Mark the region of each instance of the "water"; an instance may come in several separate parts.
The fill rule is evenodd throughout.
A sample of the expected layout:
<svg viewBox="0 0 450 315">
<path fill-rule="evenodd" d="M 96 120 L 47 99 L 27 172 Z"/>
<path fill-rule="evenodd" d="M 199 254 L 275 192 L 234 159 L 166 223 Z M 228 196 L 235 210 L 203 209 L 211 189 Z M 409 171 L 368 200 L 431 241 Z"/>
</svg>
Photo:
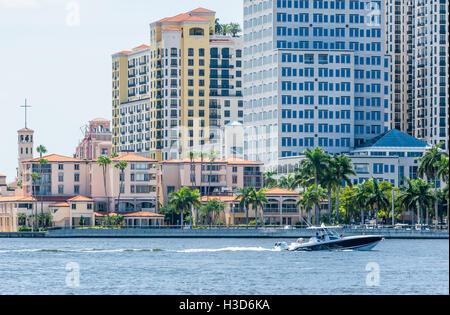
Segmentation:
<svg viewBox="0 0 450 315">
<path fill-rule="evenodd" d="M 449 240 L 386 240 L 370 252 L 343 251 L 339 252 L 283 252 L 273 250 L 273 243 L 282 240 L 240 239 L 0 239 L 0 294 L 191 294 L 195 295 L 214 294 L 241 294 L 245 295 L 276 294 L 449 294 Z M 66 267 L 71 262 L 80 268 L 79 287 L 74 286 L 72 269 L 67 272 Z M 379 276 L 366 270 L 367 265 L 379 267 Z"/>
</svg>

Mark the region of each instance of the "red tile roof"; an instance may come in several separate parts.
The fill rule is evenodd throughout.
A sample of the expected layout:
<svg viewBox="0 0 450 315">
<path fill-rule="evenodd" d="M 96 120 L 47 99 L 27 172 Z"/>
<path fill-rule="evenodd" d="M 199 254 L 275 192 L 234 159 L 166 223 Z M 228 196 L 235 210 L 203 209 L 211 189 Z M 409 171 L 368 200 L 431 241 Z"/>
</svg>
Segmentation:
<svg viewBox="0 0 450 315">
<path fill-rule="evenodd" d="M 142 50 L 147 49 L 151 47 L 145 44 L 144 44 L 142 45 L 141 45 L 137 47 L 133 48 L 133 52 L 134 51 Z"/>
<path fill-rule="evenodd" d="M 127 55 L 132 53 L 132 51 L 120 51 L 122 52 L 118 52 L 114 54 L 113 55 L 113 56 L 120 55 Z"/>
<path fill-rule="evenodd" d="M 217 13 L 214 11 L 203 8 L 199 7 L 201 8 L 198 8 L 189 12 L 193 13 Z"/>
<path fill-rule="evenodd" d="M 84 161 L 74 158 L 60 155 L 56 154 L 52 154 L 50 155 L 42 157 L 49 162 L 76 162 L 80 163 Z M 34 159 L 23 161 L 26 162 L 39 162 L 40 158 L 34 158 Z"/>
<path fill-rule="evenodd" d="M 195 14 L 214 14 L 217 12 L 203 8 L 198 8 L 196 9 L 186 13 L 182 13 L 172 17 L 167 17 L 157 21 L 154 23 L 178 23 L 186 21 L 194 21 L 205 22 L 209 22 L 209 20 L 201 17 Z"/>
<path fill-rule="evenodd" d="M 91 202 L 95 201 L 93 199 L 82 196 L 77 196 L 67 200 L 69 202 Z"/>
<path fill-rule="evenodd" d="M 271 189 L 267 189 L 265 193 L 267 195 L 292 195 L 299 196 L 299 193 L 295 191 L 283 189 L 281 188 L 269 188 Z"/>
<path fill-rule="evenodd" d="M 123 153 L 119 155 L 119 157 L 114 158 L 110 159 L 113 161 L 117 161 L 136 162 L 157 162 L 157 160 L 152 159 L 140 156 L 133 153 Z"/>
<path fill-rule="evenodd" d="M 36 199 L 30 196 L 11 196 L 9 197 L 0 197 L 0 202 L 31 202 L 36 201 Z"/>
</svg>

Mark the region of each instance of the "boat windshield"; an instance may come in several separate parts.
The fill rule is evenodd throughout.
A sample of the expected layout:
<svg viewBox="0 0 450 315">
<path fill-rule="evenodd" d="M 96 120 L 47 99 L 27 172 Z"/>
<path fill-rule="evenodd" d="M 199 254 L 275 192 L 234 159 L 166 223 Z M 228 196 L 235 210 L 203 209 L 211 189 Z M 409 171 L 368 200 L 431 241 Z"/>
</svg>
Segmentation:
<svg viewBox="0 0 450 315">
<path fill-rule="evenodd" d="M 330 229 L 323 227 L 322 227 L 320 231 L 320 237 L 321 239 L 325 239 L 334 240 L 342 238 L 334 231 Z"/>
</svg>

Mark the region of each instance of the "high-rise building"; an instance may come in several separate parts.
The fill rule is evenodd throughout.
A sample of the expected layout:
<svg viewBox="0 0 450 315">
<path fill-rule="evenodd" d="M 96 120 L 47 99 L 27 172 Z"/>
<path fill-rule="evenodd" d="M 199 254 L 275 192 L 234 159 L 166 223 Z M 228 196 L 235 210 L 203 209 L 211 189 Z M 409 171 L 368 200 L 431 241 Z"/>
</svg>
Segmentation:
<svg viewBox="0 0 450 315">
<path fill-rule="evenodd" d="M 413 57 L 414 63 L 413 78 L 413 122 L 414 136 L 427 142 L 433 144 L 444 142 L 446 151 L 448 148 L 448 109 L 449 105 L 448 100 L 449 95 L 448 66 L 449 51 L 448 40 L 448 1 L 444 0 L 419 0 L 414 2 L 413 10 L 414 22 L 414 42 Z"/>
<path fill-rule="evenodd" d="M 391 126 L 432 144 L 443 142 L 448 151 L 448 58 L 448 2 L 444 0 L 386 0 L 387 53 L 392 56 L 392 107 Z"/>
<path fill-rule="evenodd" d="M 159 160 L 175 159 L 189 156 L 190 151 L 209 151 L 220 147 L 220 132 L 225 124 L 234 121 L 243 121 L 242 62 L 242 38 L 215 34 L 215 11 L 199 8 L 173 17 L 165 18 L 150 24 L 150 46 L 140 46 L 130 51 L 124 51 L 113 55 L 113 147 L 116 152 L 133 152 Z"/>
<path fill-rule="evenodd" d="M 215 11 L 200 8 L 195 10 L 157 21 L 150 25 L 150 120 L 150 156 L 159 160 L 164 160 L 185 157 L 192 151 L 205 151 L 206 145 L 220 145 L 217 133 L 226 121 L 238 120 L 239 116 L 243 117 L 242 86 L 242 59 L 241 39 L 237 37 L 215 35 Z"/>
<path fill-rule="evenodd" d="M 413 104 L 413 19 L 412 0 L 385 0 L 386 11 L 386 17 L 385 21 L 386 25 L 386 53 L 392 57 L 391 70 L 391 115 L 390 120 L 392 129 L 397 129 L 413 136 L 413 112 L 412 108 Z"/>
<path fill-rule="evenodd" d="M 245 143 L 246 159 L 262 161 L 269 165 L 277 163 L 278 158 L 299 155 L 307 149 L 319 146 L 329 153 L 349 152 L 352 148 L 385 132 L 389 128 L 390 58 L 385 53 L 384 4 L 380 1 L 339 0 L 335 1 L 315 0 L 244 0 L 244 69 Z"/>
<path fill-rule="evenodd" d="M 114 152 L 134 152 L 138 153 L 148 151 L 150 147 L 149 142 L 150 119 L 149 112 L 149 57 L 149 45 L 142 45 L 135 48 L 131 51 L 124 51 L 117 53 L 112 56 L 112 97 L 113 101 L 112 120 L 112 144 Z"/>
</svg>

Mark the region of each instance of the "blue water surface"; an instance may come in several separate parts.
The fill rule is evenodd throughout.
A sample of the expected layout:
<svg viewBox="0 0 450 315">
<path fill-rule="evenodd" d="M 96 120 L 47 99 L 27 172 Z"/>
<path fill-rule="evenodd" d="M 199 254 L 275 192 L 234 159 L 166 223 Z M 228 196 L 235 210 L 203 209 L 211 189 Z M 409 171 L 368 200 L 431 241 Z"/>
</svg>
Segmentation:
<svg viewBox="0 0 450 315">
<path fill-rule="evenodd" d="M 0 239 L 0 294 L 193 294 L 197 295 L 212 294 L 252 295 L 305 294 L 449 294 L 449 240 L 386 240 L 370 252 L 343 251 L 339 252 L 283 252 L 274 250 L 273 245 L 278 240 L 258 239 Z"/>
</svg>

